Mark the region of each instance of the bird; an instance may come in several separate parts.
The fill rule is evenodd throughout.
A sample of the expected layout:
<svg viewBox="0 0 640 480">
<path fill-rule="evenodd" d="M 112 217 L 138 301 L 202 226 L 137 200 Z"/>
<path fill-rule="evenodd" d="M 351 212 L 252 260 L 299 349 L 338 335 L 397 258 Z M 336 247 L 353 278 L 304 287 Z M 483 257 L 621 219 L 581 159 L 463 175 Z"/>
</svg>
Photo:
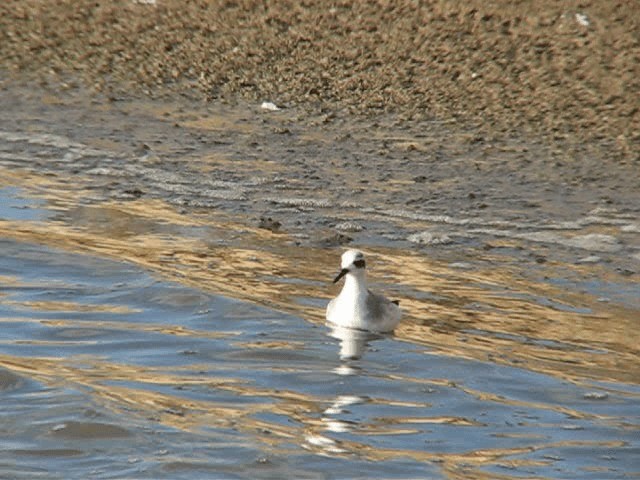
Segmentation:
<svg viewBox="0 0 640 480">
<path fill-rule="evenodd" d="M 345 276 L 345 281 L 340 294 L 328 303 L 326 311 L 326 318 L 329 323 L 341 327 L 363 330 L 378 333 L 392 332 L 401 320 L 402 312 L 397 301 L 392 301 L 381 295 L 371 292 L 367 287 L 365 267 L 366 263 L 364 255 L 360 250 L 351 249 L 344 252 L 341 257 L 341 270 L 332 282 L 336 283 Z"/>
</svg>

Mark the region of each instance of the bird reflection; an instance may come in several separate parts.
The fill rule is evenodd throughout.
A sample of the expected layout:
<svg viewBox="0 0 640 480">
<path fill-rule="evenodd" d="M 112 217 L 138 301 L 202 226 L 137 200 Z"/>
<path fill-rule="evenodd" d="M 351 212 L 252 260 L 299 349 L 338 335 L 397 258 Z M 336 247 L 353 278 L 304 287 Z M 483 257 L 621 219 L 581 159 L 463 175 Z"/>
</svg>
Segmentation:
<svg viewBox="0 0 640 480">
<path fill-rule="evenodd" d="M 320 419 L 320 428 L 314 428 L 305 435 L 305 447 L 325 455 L 355 454 L 350 443 L 337 438 L 332 438 L 333 434 L 356 433 L 361 427 L 357 417 L 352 411 L 353 407 L 371 402 L 369 396 L 359 395 L 354 392 L 337 394 L 332 402 L 323 410 Z M 339 357 L 341 361 L 339 366 L 332 371 L 338 375 L 345 376 L 354 376 L 363 374 L 363 370 L 356 360 L 360 359 L 368 347 L 370 342 L 384 338 L 384 334 L 380 334 L 328 324 L 330 328 L 329 335 L 339 341 L 340 345 Z M 346 385 L 350 385 L 347 381 Z"/>
<path fill-rule="evenodd" d="M 341 360 L 356 360 L 361 358 L 365 350 L 368 346 L 369 342 L 383 338 L 382 335 L 366 331 L 342 327 L 334 325 L 329 325 L 331 329 L 329 333 L 330 336 L 340 341 L 340 350 L 339 355 Z"/>
<path fill-rule="evenodd" d="M 305 437 L 305 441 L 308 448 L 312 448 L 319 453 L 330 455 L 352 453 L 356 453 L 348 443 L 338 438 L 332 438 L 331 434 L 353 433 L 358 431 L 360 425 L 358 421 L 345 418 L 353 415 L 350 408 L 357 405 L 369 403 L 370 399 L 366 396 L 348 395 L 338 395 L 328 407 L 322 412 L 321 421 L 321 428 L 309 432 Z"/>
<path fill-rule="evenodd" d="M 369 398 L 353 395 L 339 395 L 329 407 L 324 410 L 321 420 L 325 426 L 325 430 L 336 433 L 343 433 L 352 431 L 358 428 L 359 425 L 357 421 L 349 420 L 338 418 L 340 416 L 351 414 L 349 407 L 361 404 L 369 403 Z"/>
</svg>

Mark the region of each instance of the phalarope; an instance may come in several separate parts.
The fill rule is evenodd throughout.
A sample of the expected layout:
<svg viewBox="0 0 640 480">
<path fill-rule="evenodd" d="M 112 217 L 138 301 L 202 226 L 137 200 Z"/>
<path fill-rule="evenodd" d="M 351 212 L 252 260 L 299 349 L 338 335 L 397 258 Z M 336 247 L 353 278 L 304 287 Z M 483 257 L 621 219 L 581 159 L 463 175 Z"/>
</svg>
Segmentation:
<svg viewBox="0 0 640 480">
<path fill-rule="evenodd" d="M 383 296 L 371 292 L 367 287 L 365 268 L 366 264 L 364 256 L 361 251 L 351 249 L 344 252 L 341 258 L 341 270 L 332 283 L 337 283 L 342 277 L 346 277 L 343 288 L 338 296 L 329 302 L 326 312 L 326 318 L 328 322 L 342 327 L 382 333 L 392 331 L 399 323 L 402 313 L 397 302 L 390 300 Z"/>
</svg>

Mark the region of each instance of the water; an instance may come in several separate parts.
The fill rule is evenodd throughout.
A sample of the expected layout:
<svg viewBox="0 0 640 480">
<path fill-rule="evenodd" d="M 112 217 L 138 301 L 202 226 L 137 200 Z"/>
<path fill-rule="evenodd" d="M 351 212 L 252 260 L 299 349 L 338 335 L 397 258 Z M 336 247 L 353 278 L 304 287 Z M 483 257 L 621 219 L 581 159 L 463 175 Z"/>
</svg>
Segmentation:
<svg viewBox="0 0 640 480">
<path fill-rule="evenodd" d="M 173 126 L 148 116 L 142 122 L 102 105 L 40 103 L 31 99 L 2 125 L 0 171 L 0 390 L 3 400 L 0 442 L 0 478 L 551 478 L 629 479 L 640 473 L 640 368 L 638 314 L 636 205 L 631 197 L 612 198 L 608 208 L 593 203 L 565 205 L 551 198 L 536 212 L 518 206 L 520 199 L 545 195 L 504 183 L 478 217 L 461 208 L 464 184 L 443 191 L 443 202 L 406 203 L 425 185 L 384 178 L 380 159 L 363 185 L 354 165 L 313 157 L 319 133 L 295 131 L 286 142 L 269 121 L 253 123 L 232 110 L 210 130 L 195 113 L 183 112 L 181 122 L 197 124 L 175 135 Z M 322 322 L 326 300 L 338 292 L 330 283 L 340 264 L 333 224 L 352 222 L 341 230 L 370 257 L 372 287 L 400 300 L 406 316 L 394 336 L 371 336 L 330 329 Z M 335 156 L 374 157 L 364 139 L 350 137 L 328 153 Z M 151 151 L 132 154 L 124 145 L 131 135 L 159 139 Z M 275 233 L 257 226 L 260 215 L 273 215 L 283 226 Z M 303 150 L 317 170 L 304 172 L 300 161 L 286 164 Z M 456 160 L 434 173 L 438 184 L 455 171 Z M 502 181 L 499 173 L 479 180 L 487 185 Z M 1 99 L 7 112 L 15 104 L 17 96 Z M 391 151 L 390 172 L 403 172 Z M 360 360 L 342 360 L 357 351 Z M 431 241 L 448 235 L 452 243 Z M 513 199 L 500 205 L 499 195 Z M 359 184 L 368 188 L 350 193 Z"/>
<path fill-rule="evenodd" d="M 637 428 L 628 422 L 637 416 L 637 385 L 583 387 L 522 369 L 439 355 L 392 337 L 362 338 L 363 358 L 358 361 L 340 361 L 339 343 L 358 340 L 332 337 L 329 330 L 298 317 L 163 281 L 130 264 L 70 253 L 33 244 L 5 240 L 0 244 L 3 300 L 1 307 L 2 329 L 3 450 L 0 470 L 5 478 L 231 478 L 278 478 L 284 475 L 300 478 L 444 478 L 451 474 L 525 476 L 557 478 L 622 478 L 640 468 Z"/>
</svg>

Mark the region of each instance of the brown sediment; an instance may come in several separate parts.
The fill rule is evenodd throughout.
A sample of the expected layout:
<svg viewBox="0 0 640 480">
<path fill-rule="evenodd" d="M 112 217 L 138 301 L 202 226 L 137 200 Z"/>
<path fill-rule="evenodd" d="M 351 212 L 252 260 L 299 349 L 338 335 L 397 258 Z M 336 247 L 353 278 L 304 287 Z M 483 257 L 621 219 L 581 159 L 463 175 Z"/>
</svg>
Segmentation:
<svg viewBox="0 0 640 480">
<path fill-rule="evenodd" d="M 483 136 L 544 137 L 548 142 L 565 141 L 570 144 L 592 143 L 620 158 L 637 158 L 640 135 L 640 6 L 637 2 L 508 2 L 456 1 L 406 2 L 246 2 L 161 0 L 153 3 L 122 0 L 110 2 L 13 0 L 0 4 L 0 66 L 18 79 L 39 79 L 56 89 L 68 87 L 76 81 L 114 96 L 145 93 L 155 98 L 166 93 L 175 98 L 183 94 L 208 100 L 270 100 L 281 106 L 300 107 L 335 115 L 373 116 L 381 112 L 397 112 L 404 121 L 435 118 L 452 124 L 480 142 Z"/>
</svg>

